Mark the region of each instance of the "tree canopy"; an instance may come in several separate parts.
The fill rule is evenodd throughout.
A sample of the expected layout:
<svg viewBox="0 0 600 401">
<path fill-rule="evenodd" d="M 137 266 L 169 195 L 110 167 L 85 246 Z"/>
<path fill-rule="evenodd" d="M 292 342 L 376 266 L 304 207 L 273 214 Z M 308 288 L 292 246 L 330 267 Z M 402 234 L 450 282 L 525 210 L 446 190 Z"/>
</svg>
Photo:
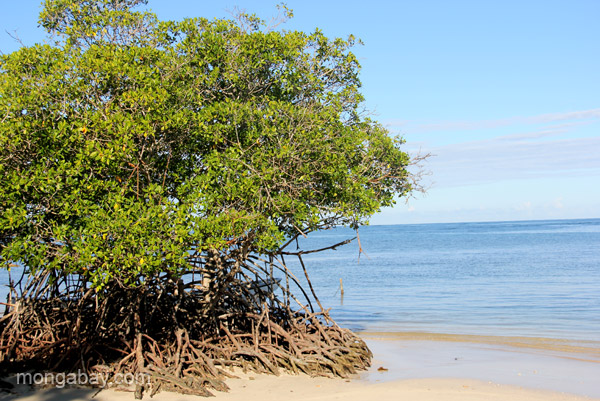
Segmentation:
<svg viewBox="0 0 600 401">
<path fill-rule="evenodd" d="M 181 21 L 162 21 L 150 12 L 139 10 L 145 0 L 46 0 L 39 22 L 52 36 L 51 44 L 37 44 L 0 57 L 0 260 L 6 267 L 18 262 L 34 271 L 43 270 L 82 275 L 96 290 L 115 280 L 125 286 L 137 286 L 161 272 L 176 276 L 187 268 L 190 251 L 225 250 L 234 245 L 258 254 L 275 253 L 289 238 L 320 229 L 342 225 L 356 227 L 366 223 L 371 215 L 411 192 L 410 157 L 399 148 L 402 142 L 365 114 L 357 58 L 351 51 L 356 39 L 329 39 L 318 29 L 311 33 L 270 29 L 255 15 L 242 14 L 236 19 L 187 18 Z"/>
<path fill-rule="evenodd" d="M 101 373 L 114 385 L 119 374 L 132 373 L 146 377 L 134 390 L 137 398 L 163 390 L 210 396 L 208 389 L 227 390 L 225 366 L 275 373 L 281 368 L 293 373 L 345 377 L 369 366 L 372 354 L 360 337 L 336 324 L 318 300 L 299 252 L 285 251 L 295 238 L 313 231 L 339 226 L 359 227 L 383 207 L 412 192 L 417 178 L 407 170 L 415 161 L 399 148 L 403 143 L 365 113 L 357 58 L 352 52 L 356 39 L 328 38 L 318 29 L 311 33 L 271 29 L 258 16 L 241 13 L 234 19 L 187 18 L 181 21 L 162 21 L 144 8 L 145 0 L 46 0 L 39 21 L 51 36 L 47 44 L 37 44 L 0 57 L 0 266 L 22 266 L 21 279 L 9 278 L 9 294 L 0 324 L 0 371 L 31 370 Z M 290 255 L 298 257 L 313 297 L 309 296 L 283 258 Z M 299 287 L 307 303 L 293 294 Z M 292 12 L 283 5 L 279 8 L 289 18 Z"/>
</svg>

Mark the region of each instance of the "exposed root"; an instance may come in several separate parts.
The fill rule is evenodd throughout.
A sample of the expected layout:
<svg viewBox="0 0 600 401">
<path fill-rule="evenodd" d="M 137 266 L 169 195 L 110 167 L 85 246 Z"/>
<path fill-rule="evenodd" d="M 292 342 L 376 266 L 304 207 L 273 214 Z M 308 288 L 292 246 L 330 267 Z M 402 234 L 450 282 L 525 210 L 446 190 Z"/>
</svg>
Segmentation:
<svg viewBox="0 0 600 401">
<path fill-rule="evenodd" d="M 258 273 L 259 263 L 246 263 L 243 270 L 225 259 L 226 265 L 214 270 L 210 289 L 198 290 L 190 279 L 182 292 L 182 283 L 163 277 L 136 289 L 124 288 L 116 284 L 100 294 L 81 285 L 64 296 L 20 297 L 11 299 L 5 314 L 0 320 L 0 369 L 12 372 L 27 370 L 62 372 L 82 372 L 102 375 L 100 386 L 119 386 L 118 378 L 130 373 L 136 376 L 135 398 L 165 390 L 210 397 L 211 390 L 228 391 L 225 378 L 233 376 L 227 371 L 232 367 L 278 375 L 281 371 L 319 376 L 346 377 L 368 367 L 372 356 L 366 344 L 352 332 L 336 325 L 324 310 L 311 312 L 308 305 L 299 304 L 299 311 L 293 311 L 290 305 L 291 294 L 280 287 L 274 288 L 277 282 L 264 280 L 259 287 L 253 288 L 248 279 L 250 273 Z M 45 284 L 44 277 L 38 276 L 29 282 L 25 295 Z"/>
</svg>

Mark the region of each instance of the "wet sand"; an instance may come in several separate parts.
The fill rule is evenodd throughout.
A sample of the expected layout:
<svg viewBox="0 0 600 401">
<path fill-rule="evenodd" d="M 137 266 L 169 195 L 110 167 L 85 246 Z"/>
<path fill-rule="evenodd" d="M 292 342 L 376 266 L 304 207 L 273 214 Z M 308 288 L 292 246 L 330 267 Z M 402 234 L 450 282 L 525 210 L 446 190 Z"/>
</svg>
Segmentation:
<svg viewBox="0 0 600 401">
<path fill-rule="evenodd" d="M 363 338 L 369 340 L 392 341 L 399 341 L 403 342 L 414 341 L 453 342 L 473 344 L 485 344 L 519 349 L 524 352 L 528 350 L 537 350 L 563 357 L 594 362 L 600 362 L 600 341 L 558 339 L 554 338 L 534 337 L 500 336 L 453 334 L 418 332 L 381 332 L 377 333 L 367 332 L 362 332 L 358 334 Z"/>
<path fill-rule="evenodd" d="M 370 382 L 383 382 L 416 379 L 436 378 L 457 379 L 465 378 L 490 383 L 572 394 L 600 399 L 600 344 L 595 342 L 583 342 L 542 338 L 478 336 L 419 333 L 361 333 L 374 353 L 373 366 L 368 372 L 361 374 L 361 379 Z M 376 370 L 381 366 L 388 370 Z"/>
</svg>

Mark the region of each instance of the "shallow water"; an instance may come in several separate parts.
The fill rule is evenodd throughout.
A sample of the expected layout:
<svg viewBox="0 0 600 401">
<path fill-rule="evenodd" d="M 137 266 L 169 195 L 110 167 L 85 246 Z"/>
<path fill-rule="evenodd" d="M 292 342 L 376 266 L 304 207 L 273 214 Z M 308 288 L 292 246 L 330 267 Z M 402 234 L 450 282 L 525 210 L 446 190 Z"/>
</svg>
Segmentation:
<svg viewBox="0 0 600 401">
<path fill-rule="evenodd" d="M 311 280 L 326 308 L 331 307 L 331 314 L 341 324 L 360 331 L 456 333 L 461 334 L 558 338 L 600 341 L 600 219 L 578 220 L 374 226 L 360 228 L 361 247 L 367 252 L 358 259 L 358 246 L 356 241 L 337 250 L 304 256 Z M 313 234 L 299 242 L 300 249 L 315 249 L 338 242 L 355 234 L 349 229 L 336 229 Z M 340 278 L 343 279 L 344 297 L 339 296 Z M 302 271 L 289 259 L 299 276 Z"/>
<path fill-rule="evenodd" d="M 510 385 L 536 389 L 570 393 L 600 399 L 600 387 L 597 382 L 600 372 L 600 363 L 583 359 L 574 358 L 572 353 L 550 352 L 545 349 L 535 349 L 511 346 L 489 342 L 479 342 L 474 339 L 447 342 L 442 339 L 429 340 L 417 337 L 410 339 L 366 334 L 366 341 L 374 354 L 373 365 L 367 372 L 361 373 L 360 378 L 370 382 L 381 382 L 397 380 L 429 378 L 468 378 L 501 385 Z"/>
</svg>

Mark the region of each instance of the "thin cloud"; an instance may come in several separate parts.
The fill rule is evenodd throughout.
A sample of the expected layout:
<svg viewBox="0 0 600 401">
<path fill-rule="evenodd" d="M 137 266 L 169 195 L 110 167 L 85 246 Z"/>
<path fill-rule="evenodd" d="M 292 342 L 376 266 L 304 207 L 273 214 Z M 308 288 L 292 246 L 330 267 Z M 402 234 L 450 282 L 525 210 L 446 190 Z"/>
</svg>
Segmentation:
<svg viewBox="0 0 600 401">
<path fill-rule="evenodd" d="M 525 140 L 538 139 L 548 137 L 555 136 L 559 134 L 569 132 L 569 127 L 560 126 L 562 127 L 557 127 L 545 129 L 533 132 L 507 135 L 495 138 L 495 140 L 500 141 L 518 141 Z"/>
<path fill-rule="evenodd" d="M 524 135 L 512 137 L 500 137 L 478 141 L 474 141 L 437 147 L 430 151 L 437 156 L 429 160 L 427 167 L 432 173 L 435 187 L 446 187 L 507 180 L 571 175 L 600 175 L 600 157 L 598 153 L 600 146 L 600 137 L 547 140 L 523 140 Z"/>
<path fill-rule="evenodd" d="M 496 182 L 507 180 L 553 177 L 600 176 L 600 136 L 592 136 L 594 127 L 600 128 L 600 108 L 586 110 L 482 121 L 451 121 L 432 124 L 415 124 L 402 121 L 403 131 L 410 135 L 416 132 L 449 131 L 481 130 L 480 139 L 436 146 L 424 136 L 418 136 L 419 142 L 407 141 L 408 152 L 415 153 L 418 146 L 421 154 L 428 153 L 434 155 L 422 166 L 432 175 L 425 178 L 425 185 L 433 187 L 451 187 Z M 484 130 L 506 126 L 504 135 L 498 135 L 498 131 L 493 131 L 495 137 L 488 137 L 492 133 Z M 594 124 L 585 128 L 587 135 L 581 136 L 576 134 L 581 127 Z M 460 141 L 460 136 L 452 134 L 451 139 Z"/>
<path fill-rule="evenodd" d="M 600 118 L 600 108 L 587 110 L 561 113 L 554 113 L 541 115 L 530 118 L 530 122 L 536 123 L 545 122 L 549 122 L 569 120 L 594 119 Z"/>
<path fill-rule="evenodd" d="M 402 128 L 403 131 L 409 133 L 423 133 L 437 131 L 455 131 L 474 130 L 491 129 L 509 126 L 519 124 L 529 124 L 552 123 L 562 121 L 591 120 L 600 119 L 600 108 L 586 110 L 543 114 L 534 116 L 524 116 L 512 117 L 501 119 L 470 121 L 444 121 L 432 123 L 420 123 L 416 121 L 404 120 L 390 120 L 385 122 L 386 126 L 392 129 L 397 129 Z"/>
</svg>

